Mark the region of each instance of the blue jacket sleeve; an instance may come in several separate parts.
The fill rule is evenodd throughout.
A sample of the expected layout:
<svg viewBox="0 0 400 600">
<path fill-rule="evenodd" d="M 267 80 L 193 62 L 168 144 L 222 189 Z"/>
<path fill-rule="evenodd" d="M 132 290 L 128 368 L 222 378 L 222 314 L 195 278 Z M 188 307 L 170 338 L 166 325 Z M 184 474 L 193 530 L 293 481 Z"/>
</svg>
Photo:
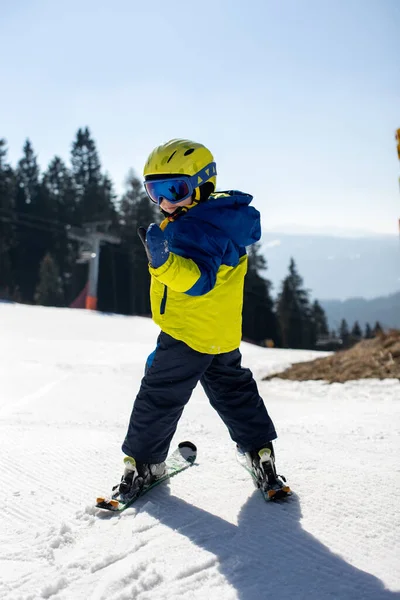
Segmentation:
<svg viewBox="0 0 400 600">
<path fill-rule="evenodd" d="M 218 270 L 222 263 L 229 240 L 216 229 L 206 223 L 198 225 L 191 221 L 189 227 L 184 226 L 184 224 L 175 231 L 173 236 L 170 241 L 170 247 L 171 251 L 183 257 L 192 259 L 198 267 L 200 272 L 200 276 L 193 286 L 184 293 L 193 296 L 198 296 L 203 295 L 212 290 L 215 285 Z"/>
</svg>

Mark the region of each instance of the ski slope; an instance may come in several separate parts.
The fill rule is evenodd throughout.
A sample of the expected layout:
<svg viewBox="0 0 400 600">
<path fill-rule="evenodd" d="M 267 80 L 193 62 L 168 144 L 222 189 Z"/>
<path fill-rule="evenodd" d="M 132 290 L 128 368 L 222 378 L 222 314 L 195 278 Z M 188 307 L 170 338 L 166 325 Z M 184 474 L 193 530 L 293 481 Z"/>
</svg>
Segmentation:
<svg viewBox="0 0 400 600">
<path fill-rule="evenodd" d="M 194 600 L 333 599 L 392 600 L 400 598 L 399 497 L 400 488 L 399 435 L 400 384 L 396 380 L 366 381 L 329 385 L 318 382 L 261 381 L 261 376 L 317 354 L 312 352 L 265 349 L 243 344 L 244 363 L 252 368 L 280 436 L 276 443 L 277 465 L 297 494 L 288 503 L 266 504 L 245 471 L 236 463 L 233 442 L 198 386 L 180 422 L 175 441 L 190 439 L 199 447 L 197 464 L 147 496 L 119 516 L 94 509 L 95 496 L 106 491 L 119 480 L 122 470 L 121 444 L 147 355 L 154 349 L 158 328 L 148 319 L 106 315 L 84 311 L 0 304 L 0 498 L 3 512 L 0 524 L 0 600 Z"/>
</svg>

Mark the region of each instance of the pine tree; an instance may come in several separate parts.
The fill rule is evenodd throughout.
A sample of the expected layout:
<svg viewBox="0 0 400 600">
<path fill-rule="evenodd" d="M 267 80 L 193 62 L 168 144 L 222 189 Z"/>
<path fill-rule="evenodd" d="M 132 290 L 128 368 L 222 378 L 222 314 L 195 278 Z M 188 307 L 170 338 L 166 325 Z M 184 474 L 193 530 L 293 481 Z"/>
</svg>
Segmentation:
<svg viewBox="0 0 400 600">
<path fill-rule="evenodd" d="M 79 129 L 72 147 L 71 157 L 72 171 L 77 194 L 78 210 L 80 224 L 91 222 L 117 222 L 117 215 L 114 203 L 114 194 L 112 188 L 112 184 L 109 178 L 101 173 L 101 165 L 95 143 L 91 136 L 89 129 L 87 127 L 84 129 Z"/>
<path fill-rule="evenodd" d="M 315 342 L 319 339 L 325 338 L 329 336 L 329 331 L 326 314 L 324 310 L 318 301 L 319 300 L 315 300 L 312 306 L 311 311 L 311 317 L 314 327 L 314 334 Z"/>
<path fill-rule="evenodd" d="M 47 219 L 51 214 L 45 209 L 47 207 L 40 181 L 39 167 L 31 142 L 27 140 L 23 148 L 23 158 L 19 161 L 16 173 L 16 189 L 15 204 L 18 221 L 16 228 L 17 243 L 15 250 L 15 263 L 14 261 L 16 283 L 23 301 L 28 303 L 33 302 L 35 289 L 37 281 L 40 262 L 49 248 L 49 240 L 51 236 L 51 226 Z"/>
<path fill-rule="evenodd" d="M 151 313 L 149 296 L 150 276 L 148 270 L 148 261 L 142 244 L 137 233 L 139 226 L 148 227 L 151 222 L 159 222 L 160 218 L 158 209 L 151 202 L 145 193 L 142 183 L 131 170 L 126 180 L 126 190 L 120 202 L 120 234 L 122 241 L 121 251 L 125 251 L 128 261 L 128 267 L 129 277 L 124 277 L 124 286 L 122 293 L 130 298 L 129 305 L 126 309 L 129 314 L 148 315 Z"/>
<path fill-rule="evenodd" d="M 351 331 L 351 336 L 356 340 L 360 340 L 362 337 L 362 331 L 358 321 L 355 321 L 355 322 Z"/>
<path fill-rule="evenodd" d="M 373 335 L 372 330 L 369 324 L 370 323 L 366 323 L 364 337 L 365 339 L 369 339 L 373 338 Z"/>
<path fill-rule="evenodd" d="M 31 212 L 29 205 L 37 205 L 40 191 L 39 174 L 39 167 L 37 163 L 37 159 L 31 143 L 28 138 L 25 142 L 23 149 L 23 156 L 18 163 L 17 176 L 17 181 L 19 190 L 19 194 L 17 196 L 17 205 L 16 207 L 19 212 L 30 214 Z"/>
<path fill-rule="evenodd" d="M 350 340 L 350 334 L 347 322 L 345 319 L 342 319 L 339 329 L 339 335 L 343 343 L 343 347 L 345 348 L 349 346 Z"/>
<path fill-rule="evenodd" d="M 16 243 L 15 228 L 16 215 L 14 210 L 15 180 L 14 172 L 7 162 L 6 140 L 0 138 L 0 298 L 8 298 L 12 297 L 14 286 L 14 281 L 12 265 L 12 253 Z"/>
<path fill-rule="evenodd" d="M 376 321 L 376 322 L 372 331 L 373 331 L 373 336 L 376 337 L 382 334 L 383 333 L 383 329 L 379 321 Z"/>
<path fill-rule="evenodd" d="M 47 195 L 48 203 L 52 206 L 54 221 L 53 237 L 51 247 L 52 254 L 59 267 L 65 295 L 71 300 L 70 293 L 70 285 L 72 274 L 77 256 L 77 244 L 68 240 L 67 226 L 78 224 L 78 218 L 77 193 L 71 172 L 66 166 L 62 159 L 56 156 L 50 163 L 43 177 L 43 190 Z"/>
<path fill-rule="evenodd" d="M 292 348 L 312 348 L 315 343 L 314 327 L 309 299 L 309 292 L 303 288 L 303 281 L 297 270 L 295 262 L 292 257 L 290 263 L 288 276 L 283 280 L 280 292 L 277 299 L 276 308 L 283 347 Z"/>
<path fill-rule="evenodd" d="M 116 207 L 117 197 L 114 191 L 114 186 L 112 181 L 107 175 L 103 175 L 101 181 L 101 187 L 105 205 L 107 209 L 109 225 L 109 228 L 116 232 L 119 228 L 119 218 L 118 211 Z"/>
<path fill-rule="evenodd" d="M 78 224 L 78 205 L 77 201 L 78 193 L 74 183 L 72 172 L 67 167 L 60 157 L 55 156 L 50 163 L 43 177 L 43 184 L 49 195 L 56 214 L 56 218 L 63 224 Z"/>
<path fill-rule="evenodd" d="M 38 285 L 36 289 L 35 298 L 36 303 L 45 306 L 62 306 L 64 299 L 63 289 L 58 267 L 52 256 L 50 254 L 46 254 L 42 261 L 40 266 L 39 281 Z"/>
<path fill-rule="evenodd" d="M 99 185 L 101 180 L 101 166 L 94 140 L 91 137 L 89 129 L 87 128 L 77 130 L 76 138 L 73 144 L 71 156 L 72 171 L 77 189 L 79 199 L 82 199 L 92 185 Z"/>
<path fill-rule="evenodd" d="M 248 252 L 248 270 L 245 278 L 244 291 L 243 318 L 243 324 L 242 328 L 244 338 L 255 342 L 259 344 L 265 344 L 270 343 L 276 346 L 279 345 L 278 327 L 277 320 L 274 310 L 274 304 L 270 294 L 272 285 L 270 281 L 262 277 L 261 273 L 267 269 L 267 263 L 265 258 L 261 253 L 261 245 L 257 243 L 249 247 Z"/>
</svg>

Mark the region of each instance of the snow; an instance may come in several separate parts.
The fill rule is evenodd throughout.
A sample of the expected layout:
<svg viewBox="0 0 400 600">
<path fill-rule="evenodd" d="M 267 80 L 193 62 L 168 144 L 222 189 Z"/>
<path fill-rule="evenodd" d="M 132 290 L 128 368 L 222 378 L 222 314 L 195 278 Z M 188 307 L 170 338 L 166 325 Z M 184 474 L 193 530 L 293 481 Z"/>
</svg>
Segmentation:
<svg viewBox="0 0 400 600">
<path fill-rule="evenodd" d="M 104 315 L 85 311 L 0 304 L 0 495 L 3 512 L 0 527 L 0 600 L 175 600 L 341 599 L 384 600 L 400 598 L 399 499 L 399 423 L 400 383 L 396 380 L 372 380 L 329 385 L 319 382 L 261 381 L 263 375 L 322 353 L 267 349 L 242 344 L 244 364 L 252 368 L 280 436 L 275 445 L 278 470 L 286 475 L 295 495 L 287 504 L 265 504 L 246 472 L 237 464 L 229 435 L 198 386 L 181 420 L 174 442 L 189 438 L 199 446 L 196 465 L 142 499 L 120 516 L 95 510 L 94 497 L 111 489 L 122 473 L 121 445 L 146 356 L 153 350 L 158 330 L 149 319 Z"/>
</svg>

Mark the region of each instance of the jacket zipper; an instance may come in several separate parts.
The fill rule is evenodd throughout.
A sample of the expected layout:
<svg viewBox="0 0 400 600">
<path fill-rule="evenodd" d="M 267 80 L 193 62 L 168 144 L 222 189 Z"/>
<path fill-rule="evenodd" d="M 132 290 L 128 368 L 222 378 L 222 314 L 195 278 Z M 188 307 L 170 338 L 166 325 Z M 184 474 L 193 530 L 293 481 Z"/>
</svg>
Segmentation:
<svg viewBox="0 0 400 600">
<path fill-rule="evenodd" d="M 160 315 L 162 315 L 165 313 L 167 297 L 167 286 L 164 286 L 164 290 L 163 297 L 161 301 L 160 310 Z"/>
</svg>

